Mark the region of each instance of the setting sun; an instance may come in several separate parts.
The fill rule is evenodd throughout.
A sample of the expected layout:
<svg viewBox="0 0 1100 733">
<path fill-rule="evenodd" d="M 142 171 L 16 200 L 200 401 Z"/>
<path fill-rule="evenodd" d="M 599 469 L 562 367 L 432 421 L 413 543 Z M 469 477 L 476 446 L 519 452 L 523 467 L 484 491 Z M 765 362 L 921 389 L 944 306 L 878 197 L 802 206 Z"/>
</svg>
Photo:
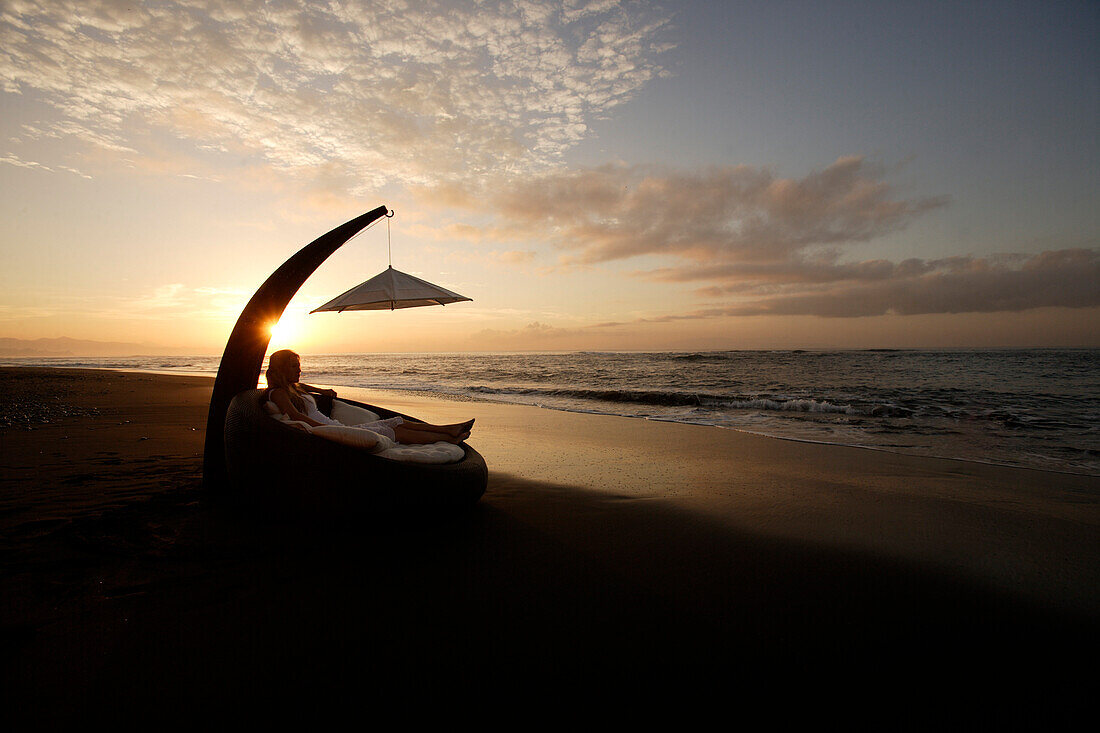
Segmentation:
<svg viewBox="0 0 1100 733">
<path fill-rule="evenodd" d="M 306 330 L 303 315 L 295 313 L 285 312 L 280 320 L 270 325 L 271 340 L 269 348 L 273 350 L 284 348 L 292 348 L 301 344 Z"/>
</svg>

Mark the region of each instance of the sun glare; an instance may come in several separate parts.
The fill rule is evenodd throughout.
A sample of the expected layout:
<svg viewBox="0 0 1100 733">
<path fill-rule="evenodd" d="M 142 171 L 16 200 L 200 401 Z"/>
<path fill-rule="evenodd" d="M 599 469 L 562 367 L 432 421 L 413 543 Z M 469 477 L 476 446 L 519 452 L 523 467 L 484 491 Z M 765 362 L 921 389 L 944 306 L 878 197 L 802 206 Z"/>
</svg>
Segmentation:
<svg viewBox="0 0 1100 733">
<path fill-rule="evenodd" d="M 271 340 L 268 348 L 275 350 L 283 348 L 293 348 L 300 345 L 305 329 L 304 319 L 301 315 L 285 312 L 280 320 L 270 326 Z"/>
</svg>

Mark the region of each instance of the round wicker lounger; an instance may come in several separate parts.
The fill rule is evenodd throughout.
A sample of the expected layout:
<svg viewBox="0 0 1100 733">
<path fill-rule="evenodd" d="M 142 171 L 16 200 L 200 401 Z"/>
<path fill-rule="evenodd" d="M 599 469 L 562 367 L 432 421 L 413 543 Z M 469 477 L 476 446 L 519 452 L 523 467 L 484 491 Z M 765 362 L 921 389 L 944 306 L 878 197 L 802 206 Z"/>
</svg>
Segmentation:
<svg viewBox="0 0 1100 733">
<path fill-rule="evenodd" d="M 278 510 L 353 517 L 357 513 L 387 509 L 437 510 L 458 508 L 476 503 L 486 490 L 488 472 L 484 459 L 477 451 L 462 442 L 465 458 L 450 464 L 426 464 L 395 461 L 314 435 L 271 418 L 262 407 L 266 390 L 254 389 L 238 393 L 229 404 L 224 427 L 225 459 L 230 480 L 247 494 Z M 384 418 L 398 416 L 415 423 L 419 420 L 387 409 L 339 398 L 345 402 L 374 411 Z M 331 412 L 331 399 L 317 397 L 318 407 L 327 414 Z"/>
</svg>

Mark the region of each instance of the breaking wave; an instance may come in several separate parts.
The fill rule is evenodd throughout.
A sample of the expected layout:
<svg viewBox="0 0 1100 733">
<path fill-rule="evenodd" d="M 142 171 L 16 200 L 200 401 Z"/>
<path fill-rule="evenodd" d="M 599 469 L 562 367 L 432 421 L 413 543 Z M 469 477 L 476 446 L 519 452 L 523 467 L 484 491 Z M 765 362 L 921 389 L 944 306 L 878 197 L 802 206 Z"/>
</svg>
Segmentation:
<svg viewBox="0 0 1100 733">
<path fill-rule="evenodd" d="M 614 403 L 625 403 L 666 407 L 697 407 L 717 409 L 741 409 L 809 413 L 825 413 L 857 416 L 893 417 L 908 416 L 913 411 L 893 405 L 863 405 L 841 404 L 810 398 L 783 398 L 771 396 L 747 395 L 734 395 L 651 390 L 611 390 L 559 388 L 555 389 L 472 386 L 467 389 L 472 394 L 482 395 L 538 397 Z"/>
</svg>

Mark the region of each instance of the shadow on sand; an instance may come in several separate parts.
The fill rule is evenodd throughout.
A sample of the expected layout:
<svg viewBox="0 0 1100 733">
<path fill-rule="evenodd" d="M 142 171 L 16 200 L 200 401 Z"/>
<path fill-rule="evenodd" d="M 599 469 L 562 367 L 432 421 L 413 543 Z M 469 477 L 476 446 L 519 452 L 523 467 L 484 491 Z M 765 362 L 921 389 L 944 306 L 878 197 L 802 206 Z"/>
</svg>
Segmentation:
<svg viewBox="0 0 1100 733">
<path fill-rule="evenodd" d="M 1095 639 L 1095 620 L 1054 613 L 1034 603 L 921 565 L 749 535 L 659 500 L 637 500 L 493 475 L 484 501 L 462 514 L 433 518 L 377 517 L 372 523 L 322 527 L 254 518 L 249 507 L 210 501 L 192 484 L 96 516 L 79 518 L 39 538 L 33 567 L 19 590 L 28 608 L 54 606 L 6 635 L 10 661 L 4 679 L 14 709 L 64 717 L 93 709 L 187 711 L 269 700 L 364 700 L 364 696 L 461 694 L 536 697 L 552 690 L 616 691 L 749 689 L 799 679 L 825 684 L 978 677 L 1036 675 L 1036 663 L 1064 665 L 1087 652 L 1080 639 Z"/>
</svg>

